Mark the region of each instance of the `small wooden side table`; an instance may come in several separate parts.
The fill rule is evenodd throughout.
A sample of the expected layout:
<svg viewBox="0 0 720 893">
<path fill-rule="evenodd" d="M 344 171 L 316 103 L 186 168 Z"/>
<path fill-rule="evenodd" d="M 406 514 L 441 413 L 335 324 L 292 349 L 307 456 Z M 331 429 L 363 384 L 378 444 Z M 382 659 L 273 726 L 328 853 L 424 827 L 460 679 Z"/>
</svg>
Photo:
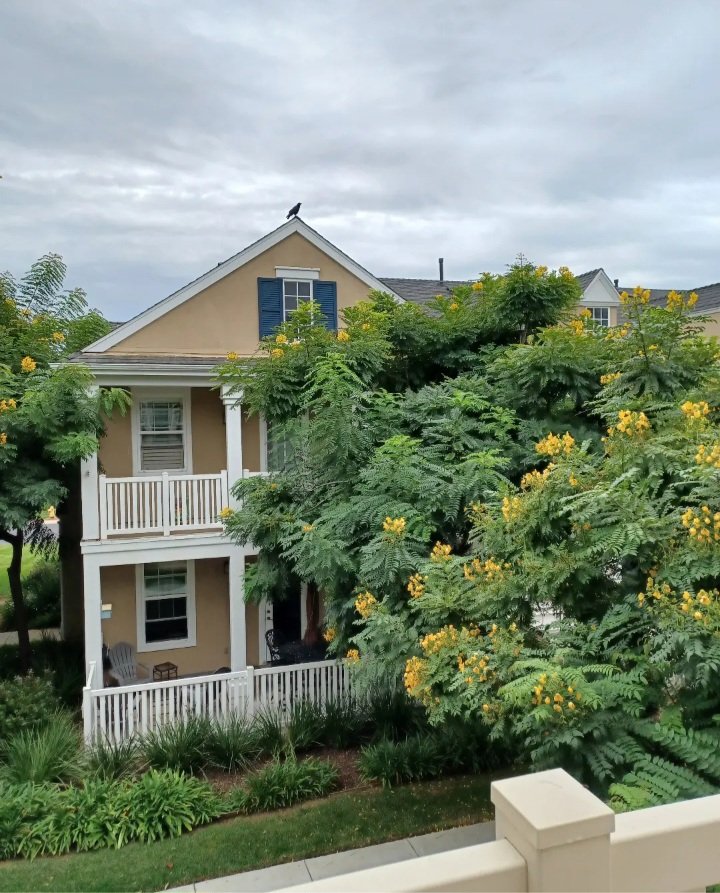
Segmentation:
<svg viewBox="0 0 720 893">
<path fill-rule="evenodd" d="M 153 669 L 153 681 L 161 681 L 179 678 L 178 677 L 178 666 L 170 661 L 166 661 L 154 666 Z"/>
</svg>

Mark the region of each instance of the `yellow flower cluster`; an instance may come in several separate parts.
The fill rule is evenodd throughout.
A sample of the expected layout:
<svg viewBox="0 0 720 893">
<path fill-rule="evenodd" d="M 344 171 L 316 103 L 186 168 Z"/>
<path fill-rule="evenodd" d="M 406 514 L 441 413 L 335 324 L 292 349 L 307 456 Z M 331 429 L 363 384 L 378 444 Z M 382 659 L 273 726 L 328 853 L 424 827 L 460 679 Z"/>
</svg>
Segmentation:
<svg viewBox="0 0 720 893">
<path fill-rule="evenodd" d="M 508 524 L 520 518 L 523 513 L 523 504 L 521 498 L 517 496 L 511 497 L 504 497 L 502 503 L 502 512 L 504 520 Z"/>
<path fill-rule="evenodd" d="M 547 266 L 542 265 L 535 268 L 535 276 L 538 278 L 542 278 L 546 274 L 548 270 Z"/>
<path fill-rule="evenodd" d="M 641 605 L 651 599 L 657 602 L 674 594 L 674 590 L 666 583 L 661 584 L 657 583 L 654 577 L 654 572 L 651 572 L 647 579 L 645 591 L 638 594 L 638 603 Z"/>
<path fill-rule="evenodd" d="M 7 434 L 4 432 L 0 432 L 0 446 L 3 446 L 7 444 L 7 439 L 8 441 Z"/>
<path fill-rule="evenodd" d="M 355 603 L 355 608 L 358 613 L 363 619 L 367 619 L 373 612 L 377 604 L 376 598 L 368 591 L 367 591 L 357 596 Z"/>
<path fill-rule="evenodd" d="M 680 408 L 683 413 L 689 421 L 702 421 L 709 415 L 710 411 L 709 404 L 705 401 L 700 401 L 696 403 L 689 401 L 685 401 Z"/>
<path fill-rule="evenodd" d="M 643 305 L 648 303 L 650 299 L 650 289 L 644 289 L 640 286 L 636 286 L 633 290 L 631 294 L 625 291 L 621 292 L 620 297 L 620 302 L 624 305 Z"/>
<path fill-rule="evenodd" d="M 716 468 L 720 468 L 720 442 L 716 442 L 709 450 L 703 445 L 699 445 L 695 458 L 696 464 L 703 464 L 712 465 Z"/>
<path fill-rule="evenodd" d="M 449 561 L 451 558 L 452 548 L 449 544 L 445 544 L 439 541 L 437 541 L 434 546 L 431 553 L 430 558 L 432 561 L 437 562 Z"/>
<path fill-rule="evenodd" d="M 520 487 L 525 490 L 530 489 L 540 489 L 547 481 L 550 475 L 556 466 L 554 463 L 551 463 L 541 472 L 534 470 L 525 474 L 520 481 Z"/>
<path fill-rule="evenodd" d="M 297 349 L 301 347 L 302 343 L 301 339 L 297 338 L 290 343 L 290 347 L 294 349 Z"/>
<path fill-rule="evenodd" d="M 36 369 L 37 365 L 36 361 L 29 356 L 24 356 L 21 361 L 21 368 L 22 372 L 27 373 L 31 373 Z"/>
<path fill-rule="evenodd" d="M 558 271 L 561 277 L 566 280 L 571 280 L 575 278 L 571 270 L 566 266 L 560 266 Z"/>
<path fill-rule="evenodd" d="M 460 655 L 457 660 L 459 672 L 464 676 L 466 684 L 470 685 L 476 682 L 486 683 L 490 677 L 496 675 L 493 671 L 488 669 L 489 659 L 484 655 L 472 654 L 466 660 Z"/>
<path fill-rule="evenodd" d="M 585 331 L 585 326 L 583 320 L 578 318 L 579 319 L 574 319 L 569 322 L 568 326 L 574 335 L 582 335 Z"/>
<path fill-rule="evenodd" d="M 614 327 L 608 330 L 606 337 L 611 340 L 615 340 L 624 338 L 631 332 L 631 325 L 627 323 L 621 326 Z"/>
<path fill-rule="evenodd" d="M 617 434 L 621 434 L 627 436 L 628 438 L 641 437 L 650 430 L 650 423 L 644 412 L 637 412 L 626 410 L 622 410 L 618 412 L 618 421 L 617 425 L 608 429 L 608 434 L 611 438 Z"/>
<path fill-rule="evenodd" d="M 417 573 L 411 576 L 407 585 L 407 589 L 412 598 L 418 598 L 423 595 L 425 588 L 425 579 L 421 574 Z"/>
<path fill-rule="evenodd" d="M 551 433 L 537 443 L 535 449 L 540 455 L 556 456 L 562 453 L 569 455 L 576 443 L 574 438 L 567 432 L 561 437 Z"/>
<path fill-rule="evenodd" d="M 336 629 L 333 627 L 329 627 L 324 630 L 323 637 L 324 641 L 328 643 L 332 643 L 336 637 Z"/>
<path fill-rule="evenodd" d="M 16 409 L 17 405 L 16 401 L 12 398 L 0 400 L 0 412 L 7 412 Z"/>
<path fill-rule="evenodd" d="M 575 488 L 580 486 L 580 482 L 572 472 L 568 478 L 568 482 L 571 487 Z"/>
<path fill-rule="evenodd" d="M 406 689 L 409 693 L 417 695 L 424 683 L 424 674 L 426 662 L 415 655 L 407 660 L 404 675 L 404 684 Z"/>
<path fill-rule="evenodd" d="M 275 359 L 279 359 L 284 357 L 284 350 L 281 348 L 275 348 L 270 351 L 271 358 Z"/>
<path fill-rule="evenodd" d="M 404 533 L 406 526 L 406 522 L 403 517 L 397 518 L 392 518 L 388 516 L 385 519 L 383 523 L 383 532 L 399 536 L 400 536 Z"/>
<path fill-rule="evenodd" d="M 477 281 L 473 283 L 472 288 L 474 291 L 482 291 L 484 288 L 484 283 L 480 281 Z"/>
<path fill-rule="evenodd" d="M 236 351 L 231 351 L 227 353 L 226 358 L 229 361 L 235 361 L 238 359 L 238 355 Z"/>
<path fill-rule="evenodd" d="M 347 651 L 346 656 L 346 660 L 350 663 L 358 663 L 360 660 L 360 654 L 357 648 L 352 648 Z"/>
<path fill-rule="evenodd" d="M 452 302 L 449 306 L 449 310 L 455 312 L 459 310 L 460 306 L 458 302 Z"/>
<path fill-rule="evenodd" d="M 451 624 L 441 628 L 435 633 L 426 634 L 420 641 L 420 646 L 425 654 L 435 654 L 445 648 L 454 646 L 458 643 L 459 637 L 458 630 Z M 478 635 L 479 632 L 472 630 L 471 635 Z"/>
<path fill-rule="evenodd" d="M 492 558 L 487 559 L 483 562 L 476 558 L 469 564 L 465 564 L 463 568 L 465 578 L 469 580 L 473 580 L 480 576 L 484 577 L 487 582 L 492 582 L 496 580 L 503 579 L 506 573 L 511 567 L 510 563 L 505 563 L 501 565 Z"/>
<path fill-rule="evenodd" d="M 350 341 L 350 334 L 346 330 L 342 329 L 337 333 L 337 341 L 344 343 Z"/>
<path fill-rule="evenodd" d="M 691 308 L 697 303 L 698 297 L 697 293 L 693 292 L 688 296 L 687 301 L 684 300 L 683 294 L 671 289 L 667 296 L 667 309 L 671 311 L 677 311 L 683 309 L 684 307 Z"/>
<path fill-rule="evenodd" d="M 698 514 L 690 507 L 683 513 L 681 521 L 684 527 L 688 529 L 689 536 L 699 543 L 707 544 L 713 541 L 720 542 L 720 512 L 711 512 L 709 506 L 702 505 Z"/>
<path fill-rule="evenodd" d="M 302 530 L 305 533 L 309 533 L 313 531 L 314 530 L 314 526 L 315 525 L 307 523 L 309 524 L 304 524 Z"/>
<path fill-rule="evenodd" d="M 226 520 L 233 516 L 234 512 L 232 508 L 228 507 L 223 507 L 219 513 L 219 517 L 223 520 Z"/>
<path fill-rule="evenodd" d="M 557 675 L 549 683 L 547 674 L 543 673 L 539 676 L 537 684 L 533 689 L 532 704 L 536 706 L 544 705 L 552 707 L 554 712 L 561 714 L 566 710 L 572 713 L 577 709 L 577 705 L 582 699 L 582 693 L 571 686 L 564 686 Z"/>
<path fill-rule="evenodd" d="M 370 323 L 365 322 L 367 323 L 363 323 L 361 327 L 362 331 L 366 331 L 366 332 L 371 330 L 371 326 Z"/>
<path fill-rule="evenodd" d="M 288 345 L 288 338 L 284 333 L 279 333 L 275 338 L 275 343 L 279 345 Z"/>
<path fill-rule="evenodd" d="M 600 378 L 600 384 L 604 386 L 609 384 L 619 379 L 622 373 L 618 372 L 604 374 Z"/>
<path fill-rule="evenodd" d="M 62 343 L 65 341 L 65 337 L 60 331 L 56 331 L 52 333 L 52 338 L 54 342 L 58 343 Z"/>
<path fill-rule="evenodd" d="M 682 593 L 680 599 L 674 598 L 675 592 L 666 584 L 660 587 L 651 587 L 649 578 L 648 583 L 648 592 L 638 594 L 638 601 L 641 606 L 649 607 L 653 606 L 677 617 L 711 625 L 716 628 L 720 619 L 720 591 L 716 589 L 709 590 L 699 589 L 695 597 L 687 590 Z"/>
</svg>

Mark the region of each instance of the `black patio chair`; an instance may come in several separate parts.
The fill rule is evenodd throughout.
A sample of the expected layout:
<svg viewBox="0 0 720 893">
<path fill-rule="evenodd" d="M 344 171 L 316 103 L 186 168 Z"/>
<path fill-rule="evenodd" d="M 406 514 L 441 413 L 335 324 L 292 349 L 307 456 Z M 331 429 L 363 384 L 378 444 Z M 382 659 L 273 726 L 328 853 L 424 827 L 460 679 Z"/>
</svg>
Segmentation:
<svg viewBox="0 0 720 893">
<path fill-rule="evenodd" d="M 286 662 L 281 650 L 285 642 L 285 637 L 280 634 L 276 629 L 268 629 L 265 634 L 265 639 L 270 659 L 271 665 L 280 665 Z"/>
</svg>

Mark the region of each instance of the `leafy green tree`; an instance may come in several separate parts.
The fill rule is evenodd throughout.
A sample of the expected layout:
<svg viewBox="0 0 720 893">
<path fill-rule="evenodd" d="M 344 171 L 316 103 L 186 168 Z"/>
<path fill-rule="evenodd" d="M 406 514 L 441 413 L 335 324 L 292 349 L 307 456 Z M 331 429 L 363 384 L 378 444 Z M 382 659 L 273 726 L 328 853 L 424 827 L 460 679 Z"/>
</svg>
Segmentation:
<svg viewBox="0 0 720 893">
<path fill-rule="evenodd" d="M 97 311 L 89 310 L 84 293 L 78 289 L 63 291 L 65 265 L 58 255 L 49 254 L 34 263 L 27 275 L 19 281 L 6 273 L 0 277 L 0 538 L 13 548 L 8 574 L 17 627 L 21 665 L 24 670 L 30 669 L 31 656 L 21 575 L 24 544 L 49 552 L 54 542 L 44 533 L 43 514 L 49 506 L 61 506 L 69 490 L 71 476 L 80 459 L 95 452 L 102 429 L 101 413 L 126 406 L 127 396 L 119 390 L 92 392 L 92 375 L 84 365 L 60 362 L 70 354 L 109 331 L 109 326 Z"/>
</svg>

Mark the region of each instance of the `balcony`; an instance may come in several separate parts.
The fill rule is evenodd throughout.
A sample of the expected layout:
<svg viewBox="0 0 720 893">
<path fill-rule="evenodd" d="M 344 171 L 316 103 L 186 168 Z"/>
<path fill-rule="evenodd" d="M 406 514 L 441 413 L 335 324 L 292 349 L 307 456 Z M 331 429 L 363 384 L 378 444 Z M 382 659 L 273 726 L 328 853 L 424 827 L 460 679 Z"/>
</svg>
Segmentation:
<svg viewBox="0 0 720 893">
<path fill-rule="evenodd" d="M 152 534 L 166 536 L 179 532 L 222 530 L 220 512 L 230 504 L 228 473 L 223 470 L 214 474 L 185 475 L 165 473 L 132 477 L 108 477 L 104 475 L 98 476 L 99 504 L 99 532 L 101 541 L 116 536 Z"/>
</svg>

